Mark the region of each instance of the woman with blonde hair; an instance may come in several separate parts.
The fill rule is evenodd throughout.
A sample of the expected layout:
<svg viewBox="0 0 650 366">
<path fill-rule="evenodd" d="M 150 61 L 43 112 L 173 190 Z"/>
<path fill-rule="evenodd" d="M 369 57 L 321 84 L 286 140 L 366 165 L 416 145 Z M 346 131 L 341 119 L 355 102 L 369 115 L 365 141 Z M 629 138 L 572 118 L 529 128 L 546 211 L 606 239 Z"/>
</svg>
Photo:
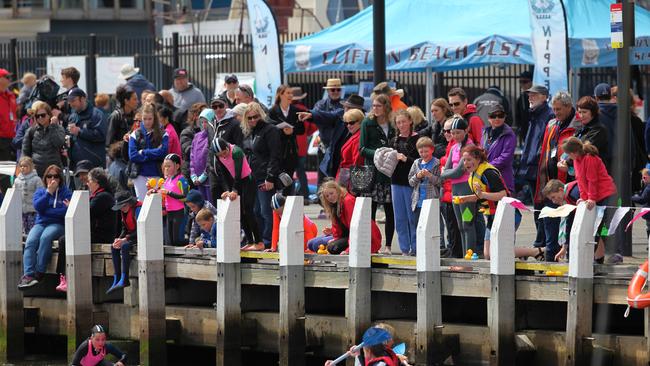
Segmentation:
<svg viewBox="0 0 650 366">
<path fill-rule="evenodd" d="M 425 116 L 423 112 L 419 107 L 414 105 L 407 108 L 406 110 L 409 114 L 413 123 L 413 129 L 416 133 L 428 127 L 428 123 Z"/>
<path fill-rule="evenodd" d="M 380 94 L 375 97 L 372 102 L 372 110 L 368 116 L 364 119 L 361 125 L 360 142 L 360 148 L 361 154 L 366 160 L 365 164 L 373 166 L 375 151 L 381 147 L 388 147 L 390 142 L 396 135 L 394 127 L 392 125 L 393 116 L 390 98 L 384 94 Z M 375 176 L 372 193 L 365 193 L 372 198 L 372 219 L 375 219 L 378 206 L 383 205 L 386 217 L 385 230 L 386 243 L 382 253 L 387 254 L 391 254 L 391 247 L 394 231 L 394 218 L 391 191 L 391 178 L 374 169 L 374 176 Z"/>
<path fill-rule="evenodd" d="M 241 123 L 241 127 L 244 137 L 242 146 L 251 168 L 253 179 L 257 188 L 255 207 L 254 212 L 262 229 L 263 248 L 257 244 L 248 250 L 270 249 L 272 240 L 273 219 L 271 205 L 271 199 L 275 193 L 279 177 L 282 172 L 281 163 L 281 148 L 280 131 L 266 120 L 266 115 L 259 103 L 251 102 L 247 106 Z"/>
<path fill-rule="evenodd" d="M 330 254 L 348 254 L 351 220 L 354 209 L 356 198 L 334 180 L 330 180 L 323 183 L 320 190 L 319 195 L 320 200 L 326 214 L 330 217 L 332 225 L 331 230 L 332 239 L 327 242 L 327 249 Z M 376 253 L 379 249 L 381 245 L 381 233 L 373 218 L 371 221 L 371 253 Z"/>
</svg>

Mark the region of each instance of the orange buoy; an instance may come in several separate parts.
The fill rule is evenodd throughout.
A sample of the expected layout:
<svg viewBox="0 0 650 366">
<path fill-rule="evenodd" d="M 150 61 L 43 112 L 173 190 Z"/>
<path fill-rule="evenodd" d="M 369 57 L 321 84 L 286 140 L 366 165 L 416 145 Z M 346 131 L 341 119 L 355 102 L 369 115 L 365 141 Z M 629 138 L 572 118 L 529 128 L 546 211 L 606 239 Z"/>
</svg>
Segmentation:
<svg viewBox="0 0 650 366">
<path fill-rule="evenodd" d="M 648 270 L 649 264 L 647 259 L 644 264 L 638 269 L 630 282 L 628 288 L 627 301 L 629 306 L 638 309 L 642 309 L 650 306 L 650 293 L 643 293 L 641 292 L 647 280 L 648 276 Z"/>
</svg>

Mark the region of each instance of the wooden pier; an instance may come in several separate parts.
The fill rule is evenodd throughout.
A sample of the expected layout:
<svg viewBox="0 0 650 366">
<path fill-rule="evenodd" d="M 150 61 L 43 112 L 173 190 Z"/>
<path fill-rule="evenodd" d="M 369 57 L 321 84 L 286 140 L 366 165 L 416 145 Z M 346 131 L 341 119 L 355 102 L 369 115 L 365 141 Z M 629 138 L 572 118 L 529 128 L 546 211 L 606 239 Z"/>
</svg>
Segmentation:
<svg viewBox="0 0 650 366">
<path fill-rule="evenodd" d="M 350 256 L 303 254 L 302 199 L 288 198 L 280 227 L 279 253 L 239 252 L 239 201 L 218 201 L 218 248 L 198 250 L 162 246 L 162 221 L 159 196 L 147 196 L 138 219 L 137 259 L 132 262 L 130 287 L 105 296 L 113 275 L 109 244 L 89 245 L 88 192 L 75 191 L 66 216 L 67 276 L 70 282 L 67 295 L 54 292 L 54 277 L 22 293 L 15 288 L 22 273 L 20 192 L 9 189 L 0 210 L 0 363 L 24 357 L 24 332 L 67 336 L 69 356 L 95 322 L 107 326 L 110 338 L 139 341 L 139 362 L 144 365 L 165 365 L 165 344 L 216 347 L 216 365 L 241 365 L 241 350 L 278 353 L 281 365 L 304 365 L 306 355 L 332 359 L 357 342 L 363 331 L 374 322 L 385 322 L 395 327 L 397 340 L 407 343 L 410 362 L 419 365 L 449 364 L 532 365 L 649 365 L 649 314 L 634 309 L 629 319 L 623 317 L 628 282 L 637 267 L 633 265 L 609 266 L 593 265 L 593 230 L 595 214 L 583 205 L 578 206 L 571 236 L 570 264 L 545 264 L 514 260 L 514 208 L 500 202 L 492 231 L 492 260 L 439 259 L 438 201 L 425 200 L 417 232 L 418 257 L 370 255 L 370 201 L 358 198 L 350 231 Z M 605 307 L 610 317 L 607 333 L 593 333 L 592 316 Z M 546 276 L 541 271 L 561 271 L 563 276 Z M 55 252 L 48 272 L 54 274 Z M 466 267 L 462 272 L 449 270 L 453 266 Z"/>
</svg>

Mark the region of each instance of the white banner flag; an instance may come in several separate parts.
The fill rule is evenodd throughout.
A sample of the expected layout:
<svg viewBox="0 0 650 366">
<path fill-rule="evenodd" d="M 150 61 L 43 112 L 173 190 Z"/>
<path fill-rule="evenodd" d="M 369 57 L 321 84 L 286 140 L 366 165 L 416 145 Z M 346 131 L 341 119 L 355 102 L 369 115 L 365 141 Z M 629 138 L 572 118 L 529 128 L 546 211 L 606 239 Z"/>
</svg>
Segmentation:
<svg viewBox="0 0 650 366">
<path fill-rule="evenodd" d="M 608 236 L 610 236 L 614 234 L 621 221 L 630 210 L 632 208 L 628 207 L 619 207 L 614 214 L 608 231 Z"/>
<path fill-rule="evenodd" d="M 277 29 L 274 17 L 271 10 L 263 0 L 247 0 L 247 6 L 253 41 L 253 48 L 255 69 L 256 95 L 259 101 L 269 107 L 273 104 L 276 89 L 281 85 L 281 72 L 279 52 L 279 43 Z"/>
<path fill-rule="evenodd" d="M 561 0 L 529 0 L 533 51 L 535 66 L 533 82 L 536 85 L 542 85 L 548 88 L 551 96 L 558 91 L 568 91 L 567 60 L 565 17 Z"/>
</svg>

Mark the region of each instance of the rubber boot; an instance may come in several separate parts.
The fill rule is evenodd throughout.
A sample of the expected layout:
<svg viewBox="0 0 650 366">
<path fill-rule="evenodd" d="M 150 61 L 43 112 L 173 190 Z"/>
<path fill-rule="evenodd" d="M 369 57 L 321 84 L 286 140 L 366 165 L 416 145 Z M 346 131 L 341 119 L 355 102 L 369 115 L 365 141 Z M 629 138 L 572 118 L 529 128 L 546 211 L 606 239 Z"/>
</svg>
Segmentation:
<svg viewBox="0 0 650 366">
<path fill-rule="evenodd" d="M 130 286 L 130 283 L 128 279 L 128 275 L 127 274 L 123 272 L 119 281 L 114 287 L 115 290 Z"/>
<path fill-rule="evenodd" d="M 65 292 L 67 292 L 67 281 L 65 275 L 61 274 L 60 277 L 60 282 L 58 286 L 56 287 L 56 291 Z"/>
<path fill-rule="evenodd" d="M 107 295 L 111 293 L 116 290 L 116 286 L 118 282 L 118 278 L 119 278 L 117 274 L 116 274 L 112 277 L 114 277 L 113 283 L 109 289 L 106 292 Z"/>
</svg>

